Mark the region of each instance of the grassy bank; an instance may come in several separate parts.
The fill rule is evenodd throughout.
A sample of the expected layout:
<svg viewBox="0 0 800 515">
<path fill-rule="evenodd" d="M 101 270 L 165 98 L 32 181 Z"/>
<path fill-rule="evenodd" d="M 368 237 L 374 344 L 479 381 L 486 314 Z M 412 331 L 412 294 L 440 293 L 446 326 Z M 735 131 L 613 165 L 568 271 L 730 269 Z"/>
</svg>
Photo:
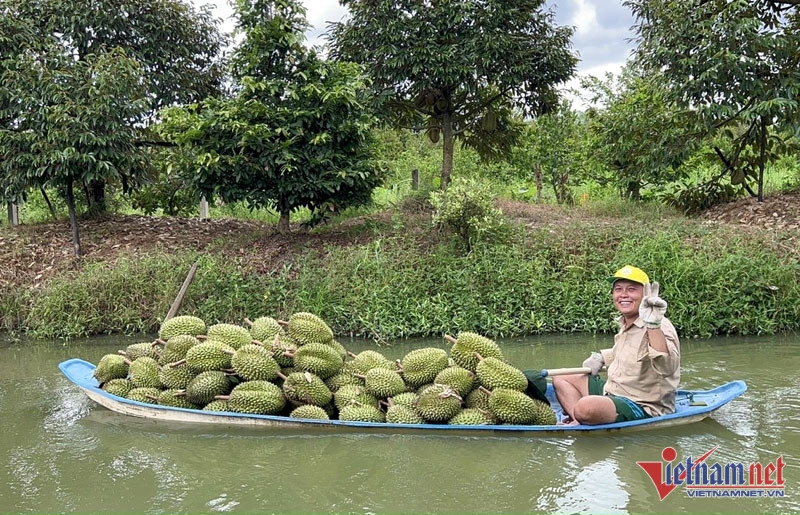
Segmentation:
<svg viewBox="0 0 800 515">
<path fill-rule="evenodd" d="M 358 244 L 329 243 L 284 255 L 279 266 L 265 270 L 254 253 L 235 259 L 222 252 L 226 244 L 200 252 L 155 250 L 144 256 L 123 253 L 117 260 L 90 263 L 62 273 L 35 290 L 19 287 L 0 292 L 0 323 L 4 329 L 41 338 L 73 337 L 100 333 L 156 331 L 191 263 L 200 260 L 199 269 L 180 312 L 195 314 L 210 322 L 225 321 L 238 322 L 261 315 L 284 317 L 297 310 L 313 311 L 327 320 L 337 334 L 364 336 L 382 340 L 474 330 L 494 337 L 572 331 L 604 332 L 612 330 L 612 313 L 606 276 L 627 262 L 641 267 L 662 284 L 663 297 L 669 302 L 668 314 L 684 337 L 720 334 L 768 334 L 800 330 L 800 269 L 797 259 L 770 245 L 769 235 L 722 226 L 706 226 L 692 219 L 634 211 L 613 219 L 583 209 L 581 216 L 536 226 L 518 218 L 506 242 L 478 244 L 468 255 L 457 249 L 452 238 L 424 224 L 425 217 L 397 211 L 378 222 L 369 218 L 349 228 L 350 234 L 362 233 Z"/>
</svg>

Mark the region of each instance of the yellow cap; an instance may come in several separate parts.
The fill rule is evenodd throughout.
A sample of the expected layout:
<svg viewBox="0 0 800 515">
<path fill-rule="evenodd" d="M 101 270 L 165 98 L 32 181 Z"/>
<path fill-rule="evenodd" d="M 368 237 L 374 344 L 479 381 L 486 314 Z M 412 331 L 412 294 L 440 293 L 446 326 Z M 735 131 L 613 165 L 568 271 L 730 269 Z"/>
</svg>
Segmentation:
<svg viewBox="0 0 800 515">
<path fill-rule="evenodd" d="M 629 265 L 627 265 L 617 270 L 613 276 L 608 278 L 609 282 L 613 283 L 620 279 L 624 279 L 644 285 L 649 284 L 649 277 L 644 271 L 639 268 Z"/>
</svg>

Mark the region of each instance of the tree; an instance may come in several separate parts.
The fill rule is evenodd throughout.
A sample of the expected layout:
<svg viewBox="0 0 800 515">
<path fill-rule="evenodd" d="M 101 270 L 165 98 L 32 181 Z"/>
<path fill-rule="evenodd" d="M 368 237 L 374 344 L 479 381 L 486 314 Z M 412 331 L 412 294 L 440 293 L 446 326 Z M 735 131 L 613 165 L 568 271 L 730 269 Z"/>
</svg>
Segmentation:
<svg viewBox="0 0 800 515">
<path fill-rule="evenodd" d="M 690 4 L 652 0 L 627 0 L 624 4 L 630 7 L 637 18 L 636 30 L 639 44 L 635 57 L 646 69 L 659 71 L 672 99 L 696 111 L 707 133 L 723 131 L 732 142 L 732 150 L 727 156 L 717 147 L 716 152 L 731 174 L 732 182 L 741 184 L 762 201 L 765 165 L 785 152 L 786 134 L 796 138 L 800 135 L 800 17 L 800 3 L 796 0 L 697 0 Z M 755 181 L 756 191 L 747 184 Z"/>
<path fill-rule="evenodd" d="M 337 59 L 362 63 L 372 76 L 374 90 L 390 123 L 428 131 L 432 141 L 443 140 L 441 183 L 443 190 L 449 184 L 453 166 L 454 139 L 458 137 L 487 157 L 499 153 L 507 153 L 520 127 L 513 122 L 514 106 L 529 114 L 537 114 L 546 110 L 556 102 L 555 87 L 569 79 L 575 71 L 576 57 L 568 50 L 572 29 L 554 26 L 552 13 L 543 10 L 544 0 L 520 0 L 512 2 L 490 2 L 478 0 L 453 0 L 440 2 L 427 0 L 341 0 L 342 4 L 350 8 L 350 16 L 345 22 L 332 24 L 331 55 Z"/>
<path fill-rule="evenodd" d="M 71 57 L 76 64 L 117 48 L 125 49 L 126 56 L 137 61 L 141 72 L 140 79 L 146 90 L 147 109 L 129 122 L 132 124 L 147 124 L 160 108 L 169 105 L 194 101 L 219 93 L 224 75 L 224 65 L 220 59 L 222 49 L 227 43 L 227 38 L 220 33 L 208 5 L 196 10 L 189 1 L 182 0 L 7 0 L 9 12 L 30 24 L 38 39 L 50 39 L 58 42 L 58 46 L 51 46 L 49 50 Z M 105 184 L 113 178 L 99 175 L 86 184 L 90 194 L 87 200 L 94 211 L 101 212 L 105 210 Z M 130 176 L 124 179 L 131 185 L 137 178 Z"/>
<path fill-rule="evenodd" d="M 279 231 L 288 231 L 290 212 L 304 206 L 322 218 L 345 207 L 370 202 L 372 191 L 382 180 L 374 161 L 370 137 L 375 117 L 365 108 L 368 99 L 365 78 L 356 64 L 324 62 L 302 44 L 306 11 L 294 0 L 239 0 L 237 14 L 244 39 L 233 57 L 239 79 L 234 98 L 211 98 L 190 107 L 167 109 L 159 132 L 168 140 L 191 149 L 197 159 L 189 169 L 192 183 L 209 198 L 217 196 L 228 202 L 244 200 L 252 207 L 270 207 L 280 212 Z"/>
<path fill-rule="evenodd" d="M 583 81 L 583 88 L 591 93 L 591 108 L 586 111 L 589 133 L 588 140 L 599 158 L 614 172 L 613 180 L 627 198 L 639 199 L 642 186 L 663 184 L 676 179 L 679 165 L 688 157 L 701 138 L 696 134 L 695 118 L 692 112 L 675 106 L 662 86 L 662 77 L 658 74 L 645 74 L 634 66 L 627 65 L 617 79 L 608 74 L 605 80 L 589 77 Z"/>
</svg>

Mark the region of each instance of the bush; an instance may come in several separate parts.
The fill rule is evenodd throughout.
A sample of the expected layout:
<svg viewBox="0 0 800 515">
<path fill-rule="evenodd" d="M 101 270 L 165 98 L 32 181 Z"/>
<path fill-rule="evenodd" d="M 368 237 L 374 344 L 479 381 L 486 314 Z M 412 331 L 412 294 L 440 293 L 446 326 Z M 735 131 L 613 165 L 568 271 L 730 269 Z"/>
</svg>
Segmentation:
<svg viewBox="0 0 800 515">
<path fill-rule="evenodd" d="M 494 204 L 494 195 L 488 186 L 474 179 L 468 179 L 456 178 L 446 191 L 432 192 L 430 200 L 434 209 L 433 222 L 438 226 L 454 232 L 459 238 L 464 249 L 469 252 L 477 242 L 496 242 L 505 240 L 509 233 L 509 225 L 503 214 Z"/>
</svg>

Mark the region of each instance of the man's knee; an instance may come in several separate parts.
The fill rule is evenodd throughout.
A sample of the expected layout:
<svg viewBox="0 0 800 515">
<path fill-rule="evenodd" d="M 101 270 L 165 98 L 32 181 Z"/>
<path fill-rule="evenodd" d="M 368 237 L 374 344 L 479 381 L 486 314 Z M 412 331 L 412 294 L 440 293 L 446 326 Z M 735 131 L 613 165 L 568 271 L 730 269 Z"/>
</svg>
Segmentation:
<svg viewBox="0 0 800 515">
<path fill-rule="evenodd" d="M 610 423 L 615 421 L 617 416 L 616 409 L 613 402 L 607 397 L 596 395 L 592 395 L 580 399 L 573 408 L 573 414 L 575 419 L 583 424 L 593 424 Z"/>
</svg>

